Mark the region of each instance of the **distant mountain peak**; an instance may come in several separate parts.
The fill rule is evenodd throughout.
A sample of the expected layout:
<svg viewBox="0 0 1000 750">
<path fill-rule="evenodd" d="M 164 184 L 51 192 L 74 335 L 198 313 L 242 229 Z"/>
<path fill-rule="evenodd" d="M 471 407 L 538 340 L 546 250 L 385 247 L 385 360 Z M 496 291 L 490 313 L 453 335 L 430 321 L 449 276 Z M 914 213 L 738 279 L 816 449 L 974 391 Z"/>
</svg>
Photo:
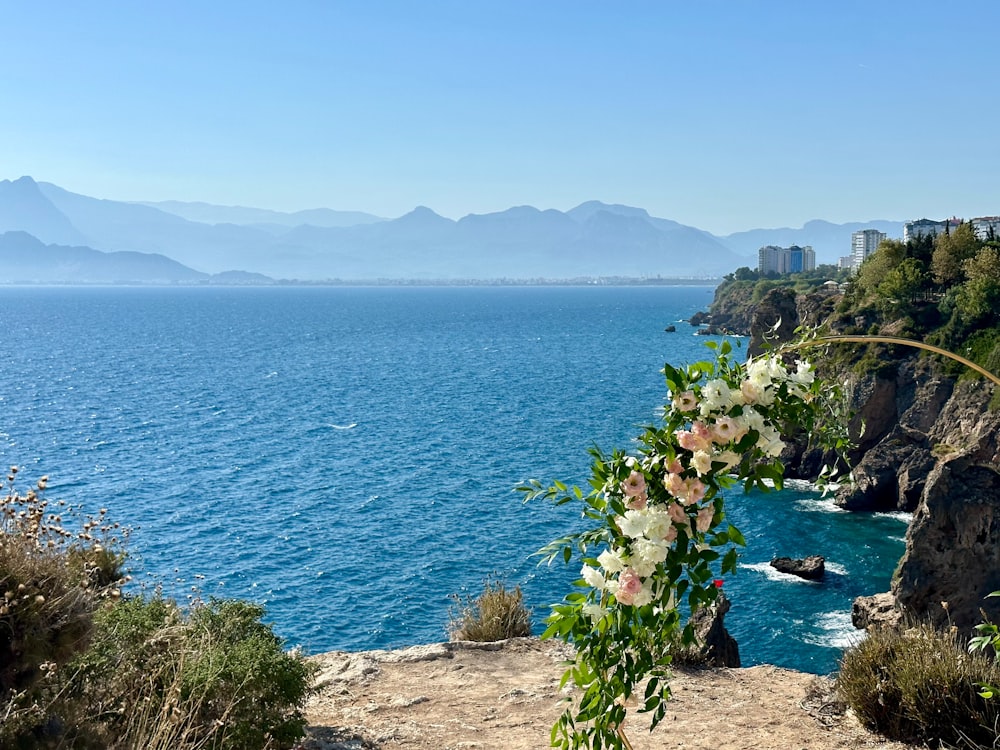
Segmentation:
<svg viewBox="0 0 1000 750">
<path fill-rule="evenodd" d="M 596 214 L 603 212 L 619 216 L 649 219 L 650 215 L 646 209 L 619 204 L 607 204 L 597 200 L 592 200 L 580 204 L 566 213 L 578 221 L 586 221 Z"/>
</svg>

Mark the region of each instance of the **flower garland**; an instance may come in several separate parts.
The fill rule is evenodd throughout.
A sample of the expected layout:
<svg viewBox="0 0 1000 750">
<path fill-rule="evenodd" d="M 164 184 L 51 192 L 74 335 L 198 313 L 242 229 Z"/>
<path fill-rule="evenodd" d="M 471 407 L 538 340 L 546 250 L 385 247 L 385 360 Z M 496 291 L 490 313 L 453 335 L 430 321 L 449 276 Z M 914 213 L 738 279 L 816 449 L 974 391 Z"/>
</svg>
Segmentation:
<svg viewBox="0 0 1000 750">
<path fill-rule="evenodd" d="M 740 531 L 726 520 L 723 491 L 742 482 L 745 489 L 781 487 L 784 469 L 779 459 L 789 431 L 805 431 L 816 445 L 843 453 L 849 445 L 837 388 L 819 383 L 809 362 L 798 360 L 790 368 L 774 353 L 735 364 L 729 343 L 708 343 L 716 352 L 716 360 L 693 364 L 681 369 L 666 365 L 663 371 L 670 394 L 661 425 L 644 429 L 637 456 L 616 450 L 609 457 L 594 449 L 590 493 L 556 482 L 547 487 L 534 479 L 519 487 L 527 500 L 541 497 L 559 504 L 580 502 L 591 529 L 550 542 L 541 552 L 548 561 L 560 555 L 568 563 L 577 551 L 583 558 L 581 576 L 563 602 L 554 606 L 543 637 L 559 637 L 576 647 L 577 657 L 563 677 L 562 687 L 572 681 L 581 692 L 576 708 L 568 708 L 552 728 L 551 745 L 563 748 L 631 748 L 622 728 L 628 707 L 639 704 L 638 690 L 643 692 L 641 711 L 652 714 L 650 730 L 663 718 L 670 695 L 668 669 L 673 651 L 696 641 L 693 626 L 682 616 L 716 602 L 724 574 L 736 572 L 738 547 L 746 544 Z"/>
</svg>

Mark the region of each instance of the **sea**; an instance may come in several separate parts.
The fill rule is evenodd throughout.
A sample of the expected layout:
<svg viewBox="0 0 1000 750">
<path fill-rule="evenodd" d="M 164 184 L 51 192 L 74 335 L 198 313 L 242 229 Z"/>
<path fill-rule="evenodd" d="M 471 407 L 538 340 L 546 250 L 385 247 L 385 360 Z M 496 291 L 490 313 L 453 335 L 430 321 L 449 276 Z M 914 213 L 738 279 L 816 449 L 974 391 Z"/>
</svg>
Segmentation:
<svg viewBox="0 0 1000 750">
<path fill-rule="evenodd" d="M 580 563 L 542 565 L 535 554 L 546 542 L 582 527 L 578 508 L 525 501 L 513 488 L 530 478 L 586 485 L 591 447 L 628 449 L 644 425 L 655 423 L 666 398 L 662 364 L 686 364 L 712 355 L 687 319 L 712 301 L 711 286 L 595 286 L 147 287 L 0 287 L 0 325 L 4 338 L 0 371 L 0 460 L 21 467 L 24 481 L 48 474 L 47 498 L 77 503 L 132 528 L 129 544 L 133 589 L 160 587 L 176 598 L 241 597 L 260 603 L 278 635 L 309 652 L 393 648 L 444 640 L 457 601 L 479 593 L 488 578 L 521 588 L 539 633 L 549 607 L 570 591 Z M 886 590 L 904 547 L 908 516 L 843 513 L 807 483 L 796 483 L 777 493 L 730 493 L 728 513 L 747 538 L 738 573 L 724 582 L 732 607 L 725 623 L 738 642 L 744 666 L 765 663 L 821 674 L 836 671 L 843 649 L 860 638 L 849 622 L 852 598 Z M 776 574 L 767 563 L 773 556 L 825 555 L 828 573 L 821 583 Z"/>
</svg>

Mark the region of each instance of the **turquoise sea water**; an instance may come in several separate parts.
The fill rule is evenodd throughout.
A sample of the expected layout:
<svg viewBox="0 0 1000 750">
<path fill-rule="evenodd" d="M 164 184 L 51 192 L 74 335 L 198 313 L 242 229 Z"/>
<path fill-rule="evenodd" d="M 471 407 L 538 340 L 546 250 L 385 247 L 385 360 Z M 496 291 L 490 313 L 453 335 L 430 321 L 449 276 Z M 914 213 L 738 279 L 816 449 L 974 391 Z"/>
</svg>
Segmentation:
<svg viewBox="0 0 1000 750">
<path fill-rule="evenodd" d="M 240 596 L 263 602 L 279 634 L 310 651 L 381 648 L 443 640 L 452 593 L 475 593 L 493 571 L 522 587 L 539 623 L 549 604 L 561 599 L 579 566 L 539 568 L 531 553 L 579 523 L 574 511 L 524 503 L 511 488 L 528 477 L 586 482 L 589 446 L 626 446 L 664 402 L 661 366 L 704 358 L 710 352 L 683 320 L 712 301 L 710 287 L 373 288 L 1 288 L 0 315 L 6 340 L 0 370 L 0 460 L 25 466 L 25 476 L 49 474 L 49 497 L 108 507 L 112 518 L 137 527 L 132 540 L 139 580 L 162 582 L 171 593 Z M 724 584 L 734 606 L 726 623 L 739 642 L 744 665 L 766 662 L 819 673 L 833 671 L 841 649 L 853 635 L 848 615 L 852 597 L 884 590 L 903 546 L 906 518 L 842 514 L 806 486 L 777 493 L 732 497 L 729 512 L 748 540 L 740 573 Z M 823 583 L 806 583 L 771 573 L 765 562 L 775 555 L 825 554 L 830 572 Z"/>
</svg>

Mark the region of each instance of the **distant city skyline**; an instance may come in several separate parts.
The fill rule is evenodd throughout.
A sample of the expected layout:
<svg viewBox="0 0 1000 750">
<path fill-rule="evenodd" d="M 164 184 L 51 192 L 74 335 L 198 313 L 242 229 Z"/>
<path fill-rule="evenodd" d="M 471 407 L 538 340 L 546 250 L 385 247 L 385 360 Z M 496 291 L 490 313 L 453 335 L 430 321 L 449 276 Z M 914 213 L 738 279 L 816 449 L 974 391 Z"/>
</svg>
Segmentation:
<svg viewBox="0 0 1000 750">
<path fill-rule="evenodd" d="M 653 214 L 723 235 L 759 227 L 798 227 L 813 218 L 839 223 L 1000 214 L 1000 147 L 995 132 L 1000 106 L 995 91 L 1000 70 L 991 36 L 1000 21 L 1000 6 L 992 2 L 904 2 L 813 4 L 794 2 L 668 4 L 644 1 L 610 5 L 512 0 L 347 3 L 295 2 L 283 5 L 179 2 L 167 4 L 5 3 L 0 84 L 0 180 L 28 175 L 86 195 L 117 200 L 181 200 L 292 211 L 323 207 L 397 217 L 422 204 L 452 219 L 526 204 L 565 211 L 589 199 L 638 206 Z"/>
</svg>

